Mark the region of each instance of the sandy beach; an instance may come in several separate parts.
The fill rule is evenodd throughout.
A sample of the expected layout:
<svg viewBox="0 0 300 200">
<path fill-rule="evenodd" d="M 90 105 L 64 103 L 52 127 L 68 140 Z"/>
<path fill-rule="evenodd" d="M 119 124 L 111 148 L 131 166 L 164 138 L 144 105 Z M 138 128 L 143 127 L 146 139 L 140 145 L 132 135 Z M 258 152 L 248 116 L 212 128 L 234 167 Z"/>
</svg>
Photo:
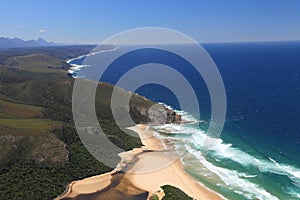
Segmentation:
<svg viewBox="0 0 300 200">
<path fill-rule="evenodd" d="M 153 152 L 139 155 L 139 160 L 129 172 L 128 175 L 135 185 L 142 189 L 149 191 L 150 194 L 157 193 L 157 191 L 161 190 L 160 186 L 165 185 L 171 185 L 181 189 L 192 198 L 204 200 L 213 199 L 222 199 L 219 195 L 211 191 L 205 187 L 201 185 L 195 180 L 191 177 L 183 170 L 183 166 L 179 159 L 175 160 L 169 156 L 164 152 L 157 152 Z M 148 130 L 148 126 L 142 125 L 137 125 L 134 127 L 129 128 L 138 133 L 145 148 L 149 150 L 165 150 L 161 142 L 153 136 L 153 131 Z M 159 163 L 156 166 L 155 163 Z"/>
<path fill-rule="evenodd" d="M 121 161 L 117 167 L 111 172 L 97 176 L 92 177 L 70 183 L 65 193 L 56 199 L 73 198 L 80 194 L 88 194 L 97 192 L 103 189 L 109 185 L 114 174 L 123 169 L 132 158 L 137 158 L 133 165 L 127 168 L 122 178 L 128 180 L 140 191 L 148 191 L 149 195 L 156 194 L 161 198 L 165 195 L 160 187 L 164 185 L 171 185 L 180 189 L 194 199 L 209 200 L 214 199 L 212 200 L 224 199 L 216 193 L 208 189 L 190 176 L 184 171 L 183 166 L 179 159 L 175 159 L 166 153 L 166 148 L 158 139 L 153 136 L 154 132 L 146 125 L 136 125 L 136 126 L 128 128 L 138 133 L 144 147 L 134 149 L 130 151 L 119 154 Z"/>
</svg>

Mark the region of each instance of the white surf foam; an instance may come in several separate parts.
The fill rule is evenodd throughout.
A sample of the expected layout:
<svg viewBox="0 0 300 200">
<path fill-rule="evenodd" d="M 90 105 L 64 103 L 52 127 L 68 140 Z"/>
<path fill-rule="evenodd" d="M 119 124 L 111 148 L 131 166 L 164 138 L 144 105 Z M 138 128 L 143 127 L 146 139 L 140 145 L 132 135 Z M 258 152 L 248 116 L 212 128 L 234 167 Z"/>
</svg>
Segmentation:
<svg viewBox="0 0 300 200">
<path fill-rule="evenodd" d="M 206 168 L 213 172 L 220 177 L 221 180 L 227 185 L 229 189 L 233 190 L 240 191 L 239 193 L 250 199 L 256 198 L 260 199 L 277 200 L 278 198 L 274 196 L 259 186 L 245 179 L 241 178 L 245 174 L 241 174 L 234 170 L 225 169 L 225 168 L 218 167 L 207 161 L 204 156 L 201 155 L 201 152 L 197 151 L 193 149 L 188 145 L 186 143 L 185 147 L 189 153 L 193 154 Z"/>
<path fill-rule="evenodd" d="M 199 147 L 204 147 L 207 143 L 205 142 L 209 139 L 214 143 L 214 147 L 210 150 L 217 156 L 221 159 L 224 158 L 230 159 L 244 166 L 253 166 L 258 168 L 262 172 L 268 172 L 286 176 L 294 182 L 300 183 L 300 169 L 296 167 L 289 165 L 285 164 L 281 164 L 277 162 L 270 157 L 269 160 L 261 159 L 255 157 L 237 148 L 232 147 L 232 144 L 226 144 L 222 139 L 218 138 L 212 138 L 206 135 L 203 131 L 195 129 L 191 129 L 185 130 L 184 129 L 180 131 L 186 131 L 192 134 L 192 136 L 189 140 L 190 142 Z M 178 127 L 177 130 L 181 130 Z"/>
<path fill-rule="evenodd" d="M 248 198 L 271 199 L 278 199 L 260 186 L 250 181 L 250 180 L 258 176 L 256 174 L 238 173 L 237 171 L 219 167 L 214 165 L 205 159 L 201 154 L 200 149 L 205 147 L 207 139 L 215 144 L 213 149 L 211 149 L 215 159 L 221 162 L 223 158 L 229 159 L 244 166 L 250 166 L 257 167 L 260 172 L 268 172 L 287 176 L 296 187 L 300 188 L 300 169 L 290 165 L 278 163 L 272 158 L 267 159 L 255 157 L 239 149 L 231 146 L 232 144 L 225 143 L 221 138 L 212 138 L 205 134 L 205 132 L 192 126 L 173 124 L 167 124 L 165 125 L 156 127 L 159 131 L 171 133 L 192 135 L 190 137 L 184 138 L 180 138 L 181 142 L 185 143 L 185 147 L 188 152 L 196 156 L 196 157 L 206 168 L 219 176 L 225 184 L 233 189 L 237 189 L 242 192 L 244 196 Z M 193 146 L 198 147 L 198 149 L 193 149 Z M 293 197 L 297 196 L 293 192 Z M 173 109 L 170 106 L 169 109 Z M 256 195 L 260 194 L 260 196 Z"/>
<path fill-rule="evenodd" d="M 269 157 L 269 160 L 261 159 L 255 157 L 237 148 L 232 147 L 232 144 L 225 143 L 222 139 L 218 138 L 213 138 L 205 134 L 205 132 L 200 130 L 196 128 L 178 124 L 167 124 L 156 128 L 170 133 L 191 134 L 192 136 L 188 141 L 201 148 L 208 144 L 208 148 L 212 147 L 212 143 L 214 144 L 212 149 L 213 153 L 221 158 L 225 158 L 230 159 L 245 166 L 250 166 L 248 165 L 256 166 L 262 172 L 266 172 L 275 173 L 281 175 L 286 175 L 291 180 L 296 183 L 300 183 L 300 169 L 296 167 L 290 165 L 278 163 L 273 159 Z M 168 106 L 163 104 L 170 109 L 173 107 Z M 211 142 L 206 142 L 209 140 Z M 185 115 L 182 116 L 185 117 Z"/>
<path fill-rule="evenodd" d="M 115 48 L 107 50 L 102 50 L 94 52 L 88 53 L 90 54 L 86 54 L 73 58 L 72 58 L 66 61 L 68 63 L 69 63 L 75 60 L 83 58 L 88 56 L 92 56 L 100 53 L 114 51 L 118 49 L 120 47 L 115 47 Z"/>
<path fill-rule="evenodd" d="M 71 64 L 72 61 L 84 58 L 84 57 L 93 56 L 101 53 L 114 51 L 118 49 L 120 47 L 116 47 L 116 48 L 108 50 L 103 50 L 89 53 L 89 54 L 82 55 L 68 60 L 66 62 L 70 64 L 71 66 L 69 70 L 67 71 L 71 74 L 72 74 L 73 78 L 77 78 L 77 76 L 73 75 L 74 73 L 78 73 L 79 72 L 81 68 L 88 67 L 90 67 L 90 65 L 83 65 L 75 64 Z M 84 77 L 84 76 L 85 75 L 81 76 Z"/>
</svg>

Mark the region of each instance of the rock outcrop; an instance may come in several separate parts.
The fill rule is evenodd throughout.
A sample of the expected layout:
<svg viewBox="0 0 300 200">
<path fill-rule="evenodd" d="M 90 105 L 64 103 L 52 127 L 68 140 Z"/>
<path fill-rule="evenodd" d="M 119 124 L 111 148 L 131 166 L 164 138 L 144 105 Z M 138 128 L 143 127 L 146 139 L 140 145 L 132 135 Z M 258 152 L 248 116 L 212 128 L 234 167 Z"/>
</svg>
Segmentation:
<svg viewBox="0 0 300 200">
<path fill-rule="evenodd" d="M 177 114 L 175 111 L 171 110 L 167 110 L 167 116 L 166 123 L 169 124 L 173 123 L 176 124 L 180 124 L 182 121 L 181 115 Z"/>
<path fill-rule="evenodd" d="M 66 71 L 70 69 L 72 66 L 72 65 L 66 62 L 62 62 L 61 64 L 61 68 L 62 70 L 66 70 Z"/>
<path fill-rule="evenodd" d="M 136 110 L 141 117 L 141 119 L 148 119 L 145 121 L 141 121 L 143 122 L 155 124 L 159 125 L 164 124 L 169 124 L 173 123 L 175 124 L 179 124 L 182 122 L 181 115 L 177 114 L 176 112 L 165 107 L 161 105 L 157 104 L 154 105 L 150 107 L 150 108 L 138 106 L 134 108 L 131 108 L 131 111 Z"/>
</svg>

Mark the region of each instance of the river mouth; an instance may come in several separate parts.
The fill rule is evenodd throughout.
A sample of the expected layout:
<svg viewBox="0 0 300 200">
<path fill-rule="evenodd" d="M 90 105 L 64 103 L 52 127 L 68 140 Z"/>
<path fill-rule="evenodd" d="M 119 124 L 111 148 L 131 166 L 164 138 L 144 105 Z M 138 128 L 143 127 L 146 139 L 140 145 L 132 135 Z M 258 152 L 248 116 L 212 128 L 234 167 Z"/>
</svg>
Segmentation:
<svg viewBox="0 0 300 200">
<path fill-rule="evenodd" d="M 111 183 L 106 187 L 94 193 L 90 194 L 81 194 L 73 198 L 64 198 L 63 200 L 75 199 L 78 200 L 86 200 L 90 199 L 97 200 L 121 200 L 119 199 L 126 200 L 146 200 L 149 194 L 148 192 L 141 189 L 137 187 L 127 178 L 123 172 L 119 172 L 115 174 L 114 173 L 111 179 Z"/>
</svg>

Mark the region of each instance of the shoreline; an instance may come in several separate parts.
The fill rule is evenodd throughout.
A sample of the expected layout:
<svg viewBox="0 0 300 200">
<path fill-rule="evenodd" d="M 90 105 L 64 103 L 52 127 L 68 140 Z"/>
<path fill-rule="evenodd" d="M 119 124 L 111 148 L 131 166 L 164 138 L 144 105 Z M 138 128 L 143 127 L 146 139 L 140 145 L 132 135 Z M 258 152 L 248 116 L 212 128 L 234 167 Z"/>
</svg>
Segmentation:
<svg viewBox="0 0 300 200">
<path fill-rule="evenodd" d="M 143 145 L 142 147 L 133 149 L 129 151 L 120 153 L 121 160 L 114 170 L 110 172 L 80 180 L 72 181 L 68 186 L 65 192 L 56 198 L 57 200 L 65 198 L 72 198 L 78 195 L 95 193 L 107 187 L 110 183 L 111 179 L 115 173 L 121 171 L 128 166 L 128 163 L 137 157 L 137 161 L 124 173 L 124 177 L 132 182 L 133 185 L 142 190 L 149 192 L 149 197 L 154 194 L 158 195 L 160 200 L 164 195 L 161 185 L 171 185 L 180 189 L 189 196 L 195 199 L 207 200 L 214 199 L 224 199 L 222 196 L 211 190 L 193 178 L 184 171 L 184 166 L 179 159 L 175 160 L 164 152 L 169 150 L 165 148 L 160 140 L 153 136 L 154 131 L 150 130 L 148 125 L 137 124 L 139 125 L 127 128 L 136 132 L 139 136 Z"/>
<path fill-rule="evenodd" d="M 112 49 L 102 50 L 90 53 L 78 56 L 79 57 L 71 58 L 64 62 L 71 64 L 69 63 L 72 62 L 74 60 L 80 59 L 86 56 L 92 56 L 100 53 L 114 51 L 118 49 L 120 47 L 116 47 Z"/>
<path fill-rule="evenodd" d="M 82 68 L 88 66 L 86 65 L 81 65 L 75 64 L 71 64 L 72 61 L 86 57 L 90 56 L 94 56 L 94 55 L 106 52 L 116 51 L 115 50 L 119 49 L 119 47 L 116 47 L 112 49 L 102 50 L 98 51 L 89 53 L 87 54 L 81 55 L 77 57 L 69 59 L 66 61 L 65 62 L 70 65 L 72 66 L 67 70 L 68 72 L 68 73 L 72 74 L 73 79 L 74 78 L 76 77 L 73 77 L 73 73 L 77 71 L 77 72 Z"/>
</svg>

